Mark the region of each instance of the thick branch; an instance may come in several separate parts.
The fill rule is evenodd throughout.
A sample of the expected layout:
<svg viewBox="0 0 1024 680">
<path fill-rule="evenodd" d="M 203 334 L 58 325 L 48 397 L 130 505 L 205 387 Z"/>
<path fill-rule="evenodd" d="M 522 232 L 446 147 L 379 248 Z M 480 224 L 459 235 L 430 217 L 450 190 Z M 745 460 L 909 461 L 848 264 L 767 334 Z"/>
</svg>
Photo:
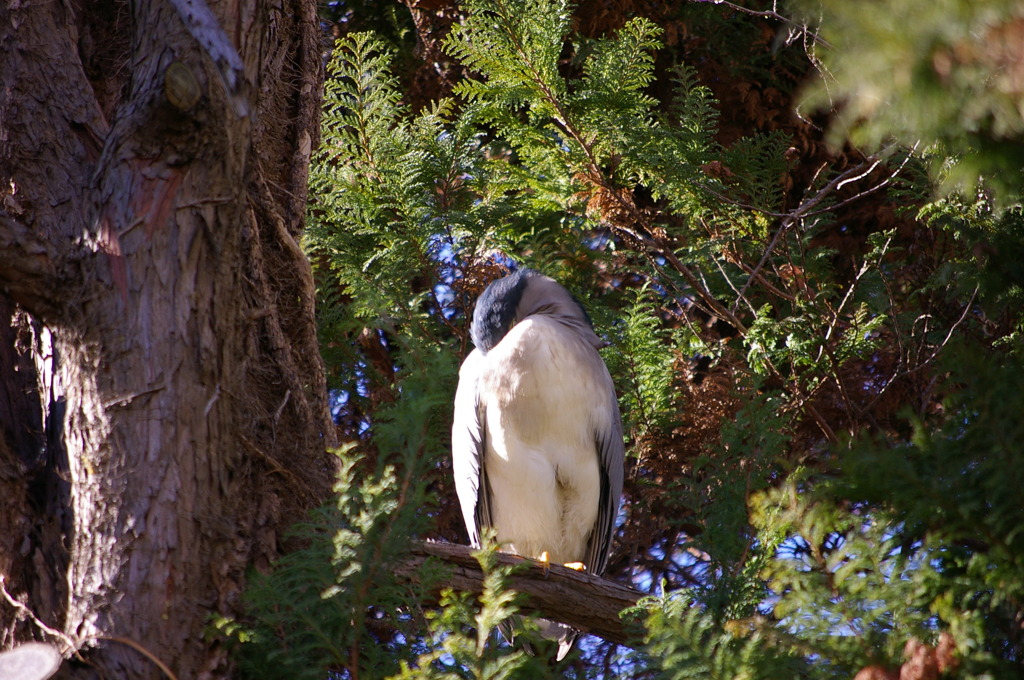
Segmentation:
<svg viewBox="0 0 1024 680">
<path fill-rule="evenodd" d="M 619 613 L 635 605 L 643 594 L 629 587 L 596 576 L 551 564 L 547 574 L 540 563 L 532 563 L 527 569 L 515 572 L 510 581 L 510 587 L 527 596 L 527 607 L 535 610 L 546 618 L 567 624 L 584 632 L 598 636 L 610 642 L 626 645 L 636 645 L 640 636 L 640 629 L 622 620 Z M 482 586 L 483 574 L 469 547 L 455 544 L 428 542 L 412 544 L 409 559 L 396 570 L 399 576 L 415 582 L 419 569 L 430 556 L 440 560 L 453 569 L 451 579 L 445 584 L 457 590 L 480 593 Z M 510 555 L 497 554 L 498 564 L 521 565 L 524 558 Z"/>
</svg>

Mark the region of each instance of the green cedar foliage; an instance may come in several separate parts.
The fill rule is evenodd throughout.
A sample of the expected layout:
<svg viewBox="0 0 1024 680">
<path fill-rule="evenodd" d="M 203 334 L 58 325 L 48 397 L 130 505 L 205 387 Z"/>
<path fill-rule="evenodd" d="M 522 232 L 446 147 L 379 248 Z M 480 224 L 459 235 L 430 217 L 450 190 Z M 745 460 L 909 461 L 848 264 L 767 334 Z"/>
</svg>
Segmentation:
<svg viewBox="0 0 1024 680">
<path fill-rule="evenodd" d="M 847 451 L 837 475 L 814 485 L 806 468 L 789 477 L 786 484 L 755 495 L 751 502 L 756 526 L 785 533 L 777 558 L 763 569 L 776 600 L 772 612 L 790 650 L 812 649 L 822 658 L 812 677 L 849 677 L 867 665 L 899 667 L 908 638 L 936 644 L 939 631 L 950 631 L 960 654 L 957 678 L 1013 678 L 1019 671 L 1024 642 L 1017 627 L 1024 595 L 1020 575 L 1024 567 L 1023 512 L 1018 493 L 1024 481 L 1018 459 L 1021 433 L 1022 385 L 1020 358 L 1013 357 L 998 361 L 962 349 L 949 379 L 958 387 L 946 404 L 949 414 L 937 429 L 918 421 L 910 441 L 888 442 L 871 439 L 858 442 Z"/>
<path fill-rule="evenodd" d="M 1021 611 L 1020 467 L 1013 459 L 1020 436 L 1021 210 L 993 198 L 1013 177 L 987 183 L 976 193 L 927 202 L 943 175 L 928 177 L 925 167 L 955 168 L 934 145 L 926 158 L 893 148 L 887 156 L 851 156 L 795 170 L 789 133 L 777 128 L 721 142 L 719 109 L 699 70 L 670 56 L 660 69 L 662 28 L 644 17 L 625 20 L 613 34 L 588 38 L 573 31 L 573 6 L 556 0 L 468 0 L 444 45 L 468 72 L 448 98 L 412 112 L 406 105 L 383 41 L 364 33 L 339 40 L 329 65 L 321 147 L 313 158 L 307 249 L 316 269 L 322 344 L 344 439 L 337 499 L 299 532 L 306 544 L 255 581 L 248 620 L 224 625 L 241 644 L 241 665 L 251 677 L 312 677 L 495 678 L 543 677 L 551 669 L 500 641 L 494 630 L 517 613 L 504 573 L 479 554 L 488 577 L 481 599 L 447 590 L 436 611 L 421 610 L 422 594 L 393 575 L 409 537 L 460 537 L 448 459 L 450 411 L 474 297 L 511 262 L 542 269 L 576 292 L 609 345 L 602 351 L 618 388 L 630 456 L 617 571 L 609 575 L 658 594 L 637 608 L 646 625 L 646 642 L 626 657 L 587 639 L 571 672 L 587 677 L 848 678 L 871 666 L 898 672 L 908 640 L 934 645 L 943 633 L 954 639 L 961 677 L 1008 677 L 1022 665 Z M 836 41 L 849 26 L 868 26 L 869 3 L 836 24 L 837 3 L 825 3 L 821 32 Z M 721 32 L 750 14 L 688 4 L 685 15 Z M 966 158 L 979 135 L 953 127 L 941 141 Z M 866 199 L 891 219 L 880 225 L 850 209 Z M 772 60 L 763 56 L 735 67 L 749 77 Z M 855 65 L 829 66 L 839 79 L 857 76 Z M 420 583 L 443 582 L 443 571 L 427 570 Z M 716 33 L 707 42 L 727 46 L 732 38 Z M 950 46 L 968 30 L 953 25 Z M 882 114 L 866 124 L 893 127 Z M 744 23 L 745 41 L 759 30 Z M 928 18 L 925 35 L 942 22 Z"/>
<path fill-rule="evenodd" d="M 779 649 L 765 654 L 767 644 L 762 635 L 744 622 L 725 628 L 712 615 L 693 605 L 693 594 L 685 591 L 648 599 L 643 603 L 649 611 L 647 649 L 650 658 L 649 663 L 656 669 L 658 678 L 665 680 L 683 680 L 693 678 L 713 680 L 731 680 L 737 678 L 757 678 L 767 680 L 779 680 L 800 677 L 807 666 L 797 655 Z"/>
<path fill-rule="evenodd" d="M 430 648 L 412 663 L 403 661 L 401 671 L 392 680 L 538 680 L 553 677 L 547 663 L 519 648 L 510 652 L 490 642 L 502 624 L 514 624 L 517 638 L 527 637 L 536 644 L 538 640 L 517 615 L 516 594 L 508 588 L 507 582 L 515 567 L 497 565 L 493 546 L 478 550 L 475 555 L 485 575 L 478 604 L 468 593 L 446 589 L 442 592 L 439 611 L 428 612 Z"/>
<path fill-rule="evenodd" d="M 1024 434 L 1024 369 L 1020 353 L 1006 357 L 960 347 L 948 365 L 950 380 L 958 388 L 944 404 L 948 416 L 939 428 L 916 421 L 911 441 L 893 446 L 863 442 L 843 461 L 840 493 L 845 497 L 882 508 L 901 543 L 901 551 L 919 563 L 910 580 L 916 590 L 914 599 L 927 607 L 927 611 L 952 630 L 960 645 L 971 652 L 964 661 L 972 674 L 990 673 L 994 677 L 1008 677 L 1019 671 L 1024 645 L 1018 622 L 1024 597 L 1024 508 L 1019 499 L 1024 483 L 1024 466 L 1020 466 L 1020 443 Z"/>
<path fill-rule="evenodd" d="M 431 435 L 431 419 L 445 393 L 425 383 L 424 377 L 439 369 L 422 367 L 403 383 L 402 397 L 382 411 L 377 427 L 380 446 L 390 453 L 378 456 L 371 466 L 352 444 L 337 451 L 339 466 L 335 501 L 314 514 L 309 522 L 297 528 L 297 537 L 305 547 L 285 555 L 269 574 L 256 576 L 248 592 L 249 616 L 245 625 L 234 627 L 232 636 L 240 642 L 240 665 L 249 678 L 323 679 L 329 669 L 347 672 L 349 677 L 381 677 L 399 670 L 399 661 L 415 658 L 416 646 L 409 644 L 426 625 L 418 603 L 425 601 L 431 585 L 444 577 L 434 566 L 425 567 L 418 576 L 418 588 L 396 576 L 411 537 L 423 534 L 429 527 L 429 514 L 422 512 L 428 502 L 426 478 L 437 457 Z"/>
<path fill-rule="evenodd" d="M 619 322 L 613 326 L 615 330 L 613 342 L 603 356 L 611 372 L 618 377 L 616 384 L 624 420 L 623 425 L 631 440 L 639 441 L 651 432 L 663 430 L 669 425 L 673 395 L 673 367 L 677 358 L 675 352 L 666 352 L 667 347 L 685 347 L 685 340 L 674 338 L 661 326 L 660 320 L 653 312 L 652 293 L 647 285 L 630 293 L 632 300 Z"/>
<path fill-rule="evenodd" d="M 951 186 L 974 182 L 979 176 L 999 186 L 1008 205 L 1024 197 L 1024 112 L 1021 107 L 1021 43 L 1024 12 L 1017 0 L 897 0 L 850 3 L 842 0 L 801 0 L 796 3 L 812 20 L 820 21 L 820 34 L 829 46 L 814 51 L 825 75 L 808 94 L 808 105 L 831 109 L 841 100 L 844 105 L 832 138 L 840 143 L 849 136 L 868 146 L 877 146 L 895 138 L 906 144 L 940 145 L 945 154 L 956 157 L 956 172 L 947 173 Z"/>
</svg>

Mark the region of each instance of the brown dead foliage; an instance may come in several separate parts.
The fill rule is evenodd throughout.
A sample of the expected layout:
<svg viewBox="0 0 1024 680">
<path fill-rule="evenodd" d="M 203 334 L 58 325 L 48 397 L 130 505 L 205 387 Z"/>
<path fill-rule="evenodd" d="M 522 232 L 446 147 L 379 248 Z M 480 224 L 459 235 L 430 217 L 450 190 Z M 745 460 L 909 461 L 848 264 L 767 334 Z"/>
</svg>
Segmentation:
<svg viewBox="0 0 1024 680">
<path fill-rule="evenodd" d="M 898 670 L 890 669 L 877 665 L 873 665 L 864 668 L 855 675 L 853 680 L 900 680 Z"/>
<path fill-rule="evenodd" d="M 898 668 L 888 668 L 877 665 L 868 666 L 857 673 L 852 680 L 937 680 L 954 672 L 959 666 L 954 640 L 948 632 L 943 632 L 936 646 L 928 645 L 915 638 L 908 639 L 904 649 L 904 663 Z"/>
</svg>

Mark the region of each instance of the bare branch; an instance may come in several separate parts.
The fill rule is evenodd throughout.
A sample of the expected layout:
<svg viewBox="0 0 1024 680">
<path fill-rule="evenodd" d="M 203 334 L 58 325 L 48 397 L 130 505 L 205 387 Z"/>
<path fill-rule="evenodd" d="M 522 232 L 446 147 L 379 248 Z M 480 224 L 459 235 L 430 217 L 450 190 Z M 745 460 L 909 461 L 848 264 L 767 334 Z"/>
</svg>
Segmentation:
<svg viewBox="0 0 1024 680">
<path fill-rule="evenodd" d="M 903 169 L 916 152 L 921 141 L 917 141 L 911 148 L 897 168 L 890 173 L 887 177 L 876 184 L 856 194 L 829 206 L 803 214 L 804 219 L 827 212 L 832 211 L 849 203 L 856 201 L 889 185 Z M 875 169 L 882 160 L 874 155 L 867 160 L 876 159 L 869 169 L 860 176 L 846 179 L 836 186 L 837 190 L 846 184 L 861 179 Z"/>
<path fill-rule="evenodd" d="M 811 210 L 818 205 L 829 195 L 851 181 L 859 180 L 871 172 L 881 161 L 872 156 L 864 162 L 843 172 L 831 180 L 814 195 L 803 201 L 795 210 L 785 215 L 779 227 L 768 244 L 760 260 L 748 277 L 734 304 L 733 309 L 737 308 L 741 300 L 745 300 L 745 294 L 751 284 L 756 280 L 760 280 L 759 275 L 782 236 L 791 228 L 804 218 L 834 209 L 833 205 L 818 211 Z M 858 198 L 879 188 L 889 181 L 887 180 L 881 184 L 857 195 Z M 903 166 L 902 164 L 890 178 L 894 176 Z"/>
<path fill-rule="evenodd" d="M 178 678 L 165 663 L 158 658 L 155 654 L 142 645 L 135 641 L 128 638 L 116 636 L 96 636 L 92 639 L 109 641 L 122 644 L 132 648 L 141 654 L 153 663 L 170 680 L 178 680 Z"/>
<path fill-rule="evenodd" d="M 552 564 L 546 572 L 541 563 L 532 563 L 528 569 L 516 572 L 511 579 L 511 588 L 527 596 L 527 604 L 546 618 L 558 621 L 617 644 L 634 645 L 638 643 L 640 633 L 621 619 L 620 612 L 634 606 L 643 594 L 629 587 L 595 576 Z M 413 544 L 408 559 L 395 570 L 399 576 L 414 581 L 419 569 L 428 558 L 440 559 L 453 570 L 451 578 L 445 585 L 461 591 L 480 592 L 482 588 L 483 574 L 469 547 L 447 543 L 423 542 Z M 524 558 L 498 553 L 498 564 L 509 565 L 522 565 Z"/>
<path fill-rule="evenodd" d="M 736 11 L 754 16 L 776 20 L 786 25 L 793 31 L 801 35 L 809 36 L 815 43 L 819 43 L 827 47 L 832 47 L 829 43 L 810 30 L 807 25 L 788 18 L 778 12 L 773 4 L 773 10 L 763 11 L 750 9 L 726 0 L 691 0 L 692 2 L 707 3 L 726 6 Z"/>
</svg>

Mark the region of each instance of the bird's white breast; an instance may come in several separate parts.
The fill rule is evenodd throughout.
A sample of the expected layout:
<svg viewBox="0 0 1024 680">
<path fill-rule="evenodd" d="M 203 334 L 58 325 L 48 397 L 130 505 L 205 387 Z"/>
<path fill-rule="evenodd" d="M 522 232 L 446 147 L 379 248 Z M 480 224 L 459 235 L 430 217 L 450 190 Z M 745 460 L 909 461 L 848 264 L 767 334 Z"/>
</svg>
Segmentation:
<svg viewBox="0 0 1024 680">
<path fill-rule="evenodd" d="M 486 364 L 480 376 L 482 393 L 488 395 L 484 427 L 487 433 L 485 459 L 492 496 L 492 518 L 500 541 L 516 553 L 536 557 L 546 550 L 555 562 L 583 561 L 589 534 L 595 524 L 600 496 L 600 471 L 595 432 L 609 429 L 607 400 L 614 392 L 608 372 L 595 349 L 569 328 L 551 318 L 536 314 L 517 324 L 486 356 Z"/>
</svg>

